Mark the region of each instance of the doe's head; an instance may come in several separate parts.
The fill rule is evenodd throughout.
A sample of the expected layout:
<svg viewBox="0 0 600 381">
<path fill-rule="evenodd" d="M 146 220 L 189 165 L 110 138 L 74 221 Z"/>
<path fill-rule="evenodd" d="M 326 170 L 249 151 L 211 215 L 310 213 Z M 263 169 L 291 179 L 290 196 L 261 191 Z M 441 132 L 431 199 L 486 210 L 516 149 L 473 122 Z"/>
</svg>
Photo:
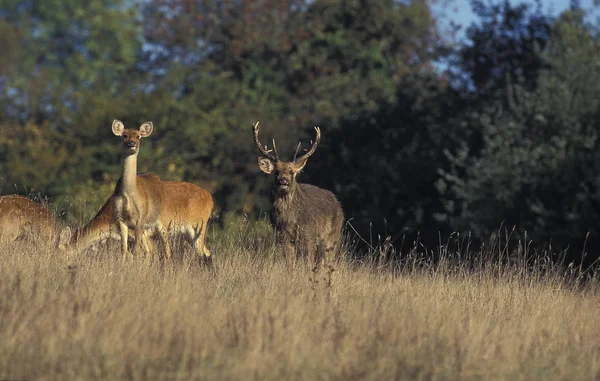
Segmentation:
<svg viewBox="0 0 600 381">
<path fill-rule="evenodd" d="M 127 155 L 137 154 L 139 150 L 141 138 L 148 137 L 152 133 L 153 129 L 153 122 L 145 122 L 137 129 L 125 128 L 124 124 L 120 121 L 115 119 L 112 124 L 112 130 L 115 135 L 123 138 L 123 153 Z"/>
<path fill-rule="evenodd" d="M 275 143 L 273 139 L 273 150 L 269 150 L 261 144 L 258 137 L 259 127 L 259 121 L 253 125 L 253 134 L 255 143 L 263 156 L 258 158 L 258 165 L 262 172 L 274 175 L 274 187 L 277 192 L 281 194 L 287 194 L 293 189 L 296 183 L 296 176 L 304 167 L 309 157 L 315 152 L 320 140 L 320 131 L 319 127 L 315 127 L 316 133 L 316 137 L 310 148 L 302 156 L 296 157 L 301 144 L 299 144 L 293 159 L 291 162 L 285 162 L 279 159 L 279 155 Z"/>
</svg>

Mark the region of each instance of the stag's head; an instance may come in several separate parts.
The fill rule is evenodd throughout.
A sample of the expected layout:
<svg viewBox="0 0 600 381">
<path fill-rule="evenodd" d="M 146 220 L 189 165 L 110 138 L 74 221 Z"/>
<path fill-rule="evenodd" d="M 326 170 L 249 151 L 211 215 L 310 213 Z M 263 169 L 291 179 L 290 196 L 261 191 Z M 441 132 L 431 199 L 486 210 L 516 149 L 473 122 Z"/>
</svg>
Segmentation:
<svg viewBox="0 0 600 381">
<path fill-rule="evenodd" d="M 112 126 L 112 130 L 115 135 L 123 138 L 123 152 L 125 156 L 133 155 L 139 153 L 140 142 L 142 137 L 148 137 L 152 133 L 153 127 L 152 122 L 146 122 L 141 125 L 139 129 L 134 129 L 126 128 L 122 122 L 118 120 L 114 120 Z"/>
<path fill-rule="evenodd" d="M 296 176 L 304 167 L 308 159 L 315 151 L 320 140 L 320 129 L 315 127 L 316 133 L 316 137 L 310 148 L 301 156 L 297 157 L 300 144 L 299 144 L 293 159 L 291 162 L 280 161 L 274 139 L 273 142 L 273 149 L 269 150 L 261 144 L 258 137 L 259 127 L 259 122 L 256 122 L 253 127 L 254 140 L 259 150 L 263 156 L 258 158 L 258 164 L 260 169 L 265 173 L 274 175 L 274 188 L 278 194 L 283 195 L 290 193 L 294 188 L 296 184 Z"/>
</svg>

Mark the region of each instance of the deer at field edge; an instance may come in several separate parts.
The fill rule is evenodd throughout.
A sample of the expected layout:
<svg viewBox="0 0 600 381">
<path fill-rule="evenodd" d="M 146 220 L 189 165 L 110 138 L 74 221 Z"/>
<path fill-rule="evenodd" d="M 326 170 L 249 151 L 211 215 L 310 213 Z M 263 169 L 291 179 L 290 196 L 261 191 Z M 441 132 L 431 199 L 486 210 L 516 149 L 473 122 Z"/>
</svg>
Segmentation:
<svg viewBox="0 0 600 381">
<path fill-rule="evenodd" d="M 165 255 L 168 260 L 171 256 L 171 251 L 168 240 L 168 233 L 160 218 L 163 201 L 163 194 L 162 183 L 159 177 L 153 174 L 137 174 L 137 160 L 140 147 L 141 139 L 149 136 L 153 130 L 153 122 L 145 122 L 137 129 L 126 128 L 120 120 L 113 120 L 112 130 L 115 135 L 123 138 L 122 155 L 122 175 L 116 185 L 114 193 L 114 212 L 118 223 L 121 240 L 121 250 L 124 261 L 128 251 L 128 237 L 129 229 L 135 230 L 133 254 L 138 255 L 141 243 L 147 255 L 151 255 L 151 249 L 148 238 L 151 233 L 158 233 L 165 248 Z"/>
<path fill-rule="evenodd" d="M 160 200 L 156 225 L 166 229 L 169 235 L 184 235 L 193 247 L 201 263 L 211 267 L 212 263 L 211 254 L 205 243 L 208 222 L 211 216 L 214 204 L 211 194 L 206 190 L 194 184 L 180 181 L 162 181 L 156 175 L 136 174 L 137 185 L 148 178 L 154 188 L 153 193 L 154 200 Z M 118 204 L 123 192 L 122 178 L 118 182 L 114 192 L 105 203 L 96 215 L 84 228 L 77 229 L 73 235 L 69 228 L 64 229 L 59 240 L 59 246 L 63 251 L 78 252 L 100 241 L 110 238 L 121 238 L 123 251 L 123 227 L 119 218 L 119 213 L 123 214 L 122 206 Z M 151 134 L 152 127 L 148 132 L 147 128 L 138 130 L 124 129 L 120 121 L 114 121 L 113 126 L 113 132 L 118 136 L 123 136 L 124 152 L 131 146 L 137 145 L 139 151 L 139 137 L 137 143 L 128 142 L 139 133 L 142 138 Z M 142 238 L 146 251 L 151 251 L 151 244 L 147 232 L 142 229 Z M 128 176 L 137 171 L 133 168 L 125 168 L 129 163 L 124 163 L 124 173 L 129 170 Z M 166 245 L 166 257 L 171 258 L 170 246 Z M 140 235 L 133 230 L 135 241 Z M 155 203 L 152 213 L 156 214 L 157 208 Z M 165 235 L 161 234 L 161 238 L 168 239 Z M 142 125 L 153 125 L 149 122 Z M 125 224 L 129 229 L 130 225 Z"/>
<path fill-rule="evenodd" d="M 335 260 L 340 248 L 343 220 L 343 211 L 340 203 L 332 192 L 313 185 L 297 183 L 296 176 L 305 166 L 309 157 L 314 153 L 320 141 L 321 134 L 319 128 L 315 126 L 316 138 L 307 152 L 299 157 L 295 155 L 291 162 L 285 162 L 280 159 L 273 139 L 273 150 L 269 150 L 260 143 L 258 135 L 259 131 L 259 121 L 253 125 L 253 133 L 255 144 L 263 156 L 258 158 L 258 165 L 261 171 L 267 174 L 272 174 L 273 180 L 270 193 L 270 221 L 276 233 L 276 243 L 283 249 L 285 256 L 288 260 L 295 261 L 298 256 L 308 258 L 313 265 L 318 265 L 322 254 L 322 260 L 330 263 Z"/>
<path fill-rule="evenodd" d="M 35 243 L 44 244 L 52 243 L 56 239 L 60 229 L 60 225 L 48 208 L 39 203 L 25 197 L 17 195 L 6 195 L 0 197 L 0 243 L 5 244 L 13 242 L 22 237 L 28 238 L 32 238 Z"/>
</svg>

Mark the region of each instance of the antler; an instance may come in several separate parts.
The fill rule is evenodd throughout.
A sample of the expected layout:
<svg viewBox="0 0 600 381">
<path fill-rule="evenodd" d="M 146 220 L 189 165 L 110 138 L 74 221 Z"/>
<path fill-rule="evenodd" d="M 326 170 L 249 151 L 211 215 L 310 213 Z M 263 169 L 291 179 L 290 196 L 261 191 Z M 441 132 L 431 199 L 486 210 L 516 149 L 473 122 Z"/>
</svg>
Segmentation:
<svg viewBox="0 0 600 381">
<path fill-rule="evenodd" d="M 267 149 L 266 146 L 262 146 L 262 145 L 259 140 L 258 136 L 259 128 L 259 122 L 257 121 L 253 126 L 253 132 L 254 140 L 259 150 L 262 154 L 262 155 L 271 160 L 275 161 L 279 161 L 278 156 L 277 150 L 275 145 L 275 141 L 273 138 L 273 147 L 274 147 L 273 151 Z"/>
<path fill-rule="evenodd" d="M 297 146 L 296 150 L 294 154 L 292 162 L 294 162 L 295 161 L 299 151 L 301 147 L 301 142 L 299 142 Z"/>
<path fill-rule="evenodd" d="M 305 160 L 309 158 L 315 151 L 320 141 L 321 134 L 320 133 L 320 128 L 318 127 L 314 127 L 316 131 L 316 136 L 315 140 L 309 150 L 304 154 L 299 157 L 294 159 L 294 162 Z"/>
</svg>

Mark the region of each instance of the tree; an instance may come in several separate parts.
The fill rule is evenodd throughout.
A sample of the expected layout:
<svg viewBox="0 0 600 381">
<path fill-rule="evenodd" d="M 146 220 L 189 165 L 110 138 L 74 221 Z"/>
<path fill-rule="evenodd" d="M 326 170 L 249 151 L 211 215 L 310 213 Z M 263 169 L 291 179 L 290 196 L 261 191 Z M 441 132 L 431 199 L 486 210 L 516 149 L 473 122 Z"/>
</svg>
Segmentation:
<svg viewBox="0 0 600 381">
<path fill-rule="evenodd" d="M 466 32 L 467 43 L 460 48 L 458 54 L 458 60 L 454 62 L 459 68 L 459 73 L 464 73 L 467 77 L 463 79 L 468 89 L 475 92 L 477 97 L 485 99 L 494 95 L 497 90 L 503 89 L 509 84 L 517 83 L 528 89 L 534 89 L 537 83 L 538 71 L 547 64 L 538 52 L 544 50 L 550 37 L 551 18 L 543 12 L 539 0 L 535 9 L 531 5 L 524 3 L 512 5 L 508 0 L 496 3 L 485 3 L 479 0 L 474 0 L 472 4 L 474 13 L 479 17 L 480 22 L 469 27 Z"/>
<path fill-rule="evenodd" d="M 433 63 L 446 49 L 445 42 L 439 35 L 428 3 L 419 1 L 404 3 L 392 1 L 373 2 L 359 1 L 315 1 L 294 21 L 298 31 L 288 58 L 286 87 L 290 89 L 295 125 L 309 138 L 311 125 L 319 125 L 323 132 L 322 142 L 304 176 L 306 180 L 333 190 L 340 197 L 347 218 L 363 237 L 373 234 L 391 234 L 399 242 L 405 233 L 431 232 L 437 236 L 438 225 L 432 226 L 431 213 L 437 209 L 435 183 L 443 145 L 448 141 L 440 140 L 444 134 L 441 122 L 456 104 L 444 77 L 435 72 Z"/>
<path fill-rule="evenodd" d="M 0 3 L 0 11 L 3 15 L 2 28 L 16 39 L 9 47 L 11 61 L 19 64 L 5 63 L 0 73 L 0 106 L 3 111 L 2 128 L 11 131 L 4 136 L 0 151 L 3 161 L 3 175 L 0 186 L 5 191 L 19 187 L 36 188 L 52 198 L 62 198 L 66 193 L 95 200 L 93 185 L 83 186 L 90 179 L 101 182 L 107 165 L 116 165 L 118 160 L 106 160 L 108 155 L 102 143 L 98 144 L 99 137 L 108 136 L 108 124 L 115 114 L 127 109 L 127 86 L 136 86 L 129 81 L 125 86 L 124 76 L 135 64 L 141 45 L 139 25 L 135 17 L 136 9 L 124 0 L 61 1 L 55 0 L 43 1 L 5 0 Z M 15 146 L 15 142 L 27 142 L 24 146 Z"/>
<path fill-rule="evenodd" d="M 454 169 L 445 174 L 442 188 L 449 190 L 452 195 L 447 199 L 447 209 L 454 225 L 462 229 L 469 229 L 482 237 L 497 229 L 501 223 L 510 227 L 516 224 L 520 232 L 527 231 L 534 241 L 543 244 L 551 241 L 557 249 L 584 239 L 587 232 L 596 233 L 596 222 L 600 216 L 600 181 L 597 175 L 600 168 L 598 116 L 600 116 L 600 72 L 597 33 L 584 22 L 584 13 L 580 10 L 570 10 L 562 14 L 552 28 L 549 42 L 540 59 L 549 64 L 538 72 L 537 85 L 533 90 L 520 84 L 508 83 L 501 93 L 505 98 L 499 105 L 492 103 L 472 120 L 481 130 L 484 148 L 477 154 L 472 154 L 466 145 L 464 151 L 454 156 Z"/>
</svg>

